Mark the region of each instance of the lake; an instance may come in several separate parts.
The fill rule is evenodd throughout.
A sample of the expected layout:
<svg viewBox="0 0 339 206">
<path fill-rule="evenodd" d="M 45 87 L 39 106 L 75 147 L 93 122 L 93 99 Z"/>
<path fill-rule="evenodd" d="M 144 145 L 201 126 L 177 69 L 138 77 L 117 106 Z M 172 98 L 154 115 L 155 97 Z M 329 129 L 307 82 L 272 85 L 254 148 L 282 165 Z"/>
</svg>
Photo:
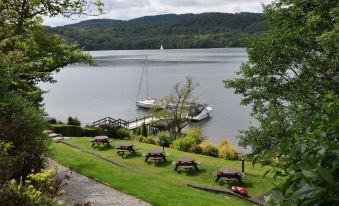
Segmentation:
<svg viewBox="0 0 339 206">
<path fill-rule="evenodd" d="M 212 105 L 214 109 L 211 117 L 195 124 L 200 125 L 211 142 L 217 143 L 222 139 L 226 139 L 235 144 L 237 143 L 238 130 L 244 129 L 255 122 L 250 116 L 251 108 L 240 105 L 241 96 L 233 94 L 233 90 L 224 88 L 223 80 L 235 77 L 241 63 L 247 60 L 246 50 L 242 48 L 226 48 L 222 49 L 194 49 L 166 50 L 162 52 L 158 50 L 127 50 L 93 51 L 89 52 L 95 59 L 97 66 L 77 65 L 68 66 L 54 75 L 57 83 L 52 84 L 48 83 L 40 84 L 41 88 L 48 91 L 44 96 L 45 109 L 50 116 L 66 122 L 68 116 L 76 116 L 85 124 L 107 116 L 128 120 L 132 120 L 145 114 L 145 110 L 136 107 L 135 103 L 146 54 L 148 59 L 148 65 L 149 93 L 151 97 L 161 98 L 170 94 L 175 83 L 180 81 L 184 81 L 186 76 L 191 76 L 199 86 L 195 89 L 195 94 L 201 103 L 206 103 Z M 145 82 L 143 82 L 140 96 L 145 96 Z"/>
</svg>

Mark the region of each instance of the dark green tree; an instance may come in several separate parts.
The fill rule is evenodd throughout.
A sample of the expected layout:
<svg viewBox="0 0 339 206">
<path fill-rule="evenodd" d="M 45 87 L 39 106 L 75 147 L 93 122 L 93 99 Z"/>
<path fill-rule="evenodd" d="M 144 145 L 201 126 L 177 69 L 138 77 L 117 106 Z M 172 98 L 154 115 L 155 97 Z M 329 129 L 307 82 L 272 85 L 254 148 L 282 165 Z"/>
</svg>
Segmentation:
<svg viewBox="0 0 339 206">
<path fill-rule="evenodd" d="M 12 145 L 6 151 L 14 163 L 16 170 L 10 170 L 7 179 L 24 177 L 33 170 L 37 171 L 43 167 L 43 164 L 48 154 L 48 147 L 49 139 L 43 132 L 46 128 L 46 119 L 41 106 L 42 92 L 37 85 L 40 82 L 53 82 L 52 73 L 67 65 L 79 62 L 86 63 L 91 63 L 92 61 L 90 56 L 82 52 L 76 44 L 70 44 L 60 37 L 56 35 L 48 35 L 45 27 L 41 25 L 42 21 L 42 16 L 54 16 L 61 15 L 68 17 L 74 14 L 86 13 L 85 8 L 88 4 L 86 0 L 76 0 L 72 1 L 68 0 L 49 0 L 45 1 L 41 0 L 34 1 L 22 0 L 1 0 L 0 5 L 0 115 L 0 140 L 3 144 Z M 99 0 L 96 4 L 101 8 L 102 4 Z"/>
<path fill-rule="evenodd" d="M 271 25 L 270 31 L 258 37 L 245 39 L 244 44 L 246 45 L 249 59 L 247 63 L 243 64 L 237 78 L 232 80 L 226 80 L 224 85 L 228 88 L 234 88 L 236 93 L 243 95 L 242 104 L 247 105 L 252 105 L 252 115 L 259 121 L 259 126 L 242 131 L 239 144 L 243 146 L 250 146 L 256 155 L 255 162 L 273 165 L 273 171 L 276 176 L 286 177 L 281 189 L 283 195 L 280 203 L 288 205 L 328 205 L 338 201 L 338 131 L 338 127 L 339 61 L 339 2 L 330 0 L 278 0 L 264 7 L 265 14 Z"/>
</svg>

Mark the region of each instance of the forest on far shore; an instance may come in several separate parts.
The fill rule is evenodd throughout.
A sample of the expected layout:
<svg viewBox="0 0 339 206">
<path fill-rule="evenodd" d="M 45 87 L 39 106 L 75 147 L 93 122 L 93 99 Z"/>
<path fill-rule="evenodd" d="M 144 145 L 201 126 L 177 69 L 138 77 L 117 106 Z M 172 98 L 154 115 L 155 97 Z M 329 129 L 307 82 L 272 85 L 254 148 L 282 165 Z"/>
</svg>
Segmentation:
<svg viewBox="0 0 339 206">
<path fill-rule="evenodd" d="M 179 15 L 173 14 L 169 14 L 153 16 L 147 16 L 125 21 L 120 20 L 102 19 L 89 20 L 70 25 L 55 27 L 48 27 L 49 34 L 59 34 L 70 42 L 77 42 L 84 50 L 99 50 L 122 49 L 159 49 L 161 44 L 167 49 L 194 48 L 213 48 L 236 47 L 242 47 L 240 40 L 242 36 L 254 35 L 258 35 L 268 30 L 268 23 L 264 18 L 263 14 L 251 13 L 239 13 L 235 14 L 221 13 L 203 13 L 201 14 L 183 14 Z"/>
</svg>

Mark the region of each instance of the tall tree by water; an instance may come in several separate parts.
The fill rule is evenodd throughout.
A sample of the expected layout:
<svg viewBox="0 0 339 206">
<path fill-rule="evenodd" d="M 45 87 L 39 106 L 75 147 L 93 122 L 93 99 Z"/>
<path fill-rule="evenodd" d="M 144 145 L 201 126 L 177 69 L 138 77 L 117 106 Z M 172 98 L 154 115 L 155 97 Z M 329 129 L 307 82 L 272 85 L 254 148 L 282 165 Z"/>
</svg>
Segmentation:
<svg viewBox="0 0 339 206">
<path fill-rule="evenodd" d="M 1 145 L 10 145 L 5 151 L 11 158 L 12 165 L 15 165 L 15 169 L 9 169 L 10 174 L 0 176 L 6 178 L 0 180 L 4 183 L 7 179 L 24 177 L 33 170 L 37 171 L 42 168 L 45 159 L 48 152 L 48 138 L 43 132 L 46 128 L 44 114 L 40 105 L 42 98 L 42 91 L 36 86 L 40 82 L 53 82 L 52 73 L 69 64 L 80 62 L 87 63 L 91 63 L 91 57 L 83 53 L 76 44 L 70 44 L 60 37 L 56 35 L 48 35 L 45 28 L 42 25 L 42 16 L 48 16 L 53 17 L 58 15 L 62 15 L 66 17 L 87 13 L 85 8 L 90 4 L 84 0 L 1 0 L 0 5 L 0 116 L 0 139 Z M 96 1 L 93 6 L 99 7 L 98 13 L 102 12 L 102 2 Z"/>
<path fill-rule="evenodd" d="M 252 105 L 252 114 L 259 122 L 259 127 L 251 127 L 243 131 L 240 137 L 240 145 L 251 147 L 256 156 L 253 161 L 273 165 L 272 171 L 277 176 L 285 177 L 281 187 L 282 197 L 275 203 L 290 205 L 328 205 L 338 203 L 339 165 L 339 118 L 338 114 L 339 72 L 339 2 L 330 0 L 277 0 L 264 7 L 264 12 L 271 25 L 270 31 L 258 37 L 244 40 L 249 58 L 248 62 L 242 65 L 237 78 L 225 81 L 226 88 L 235 88 L 235 93 L 241 94 L 243 98 L 241 103 L 245 105 Z"/>
</svg>

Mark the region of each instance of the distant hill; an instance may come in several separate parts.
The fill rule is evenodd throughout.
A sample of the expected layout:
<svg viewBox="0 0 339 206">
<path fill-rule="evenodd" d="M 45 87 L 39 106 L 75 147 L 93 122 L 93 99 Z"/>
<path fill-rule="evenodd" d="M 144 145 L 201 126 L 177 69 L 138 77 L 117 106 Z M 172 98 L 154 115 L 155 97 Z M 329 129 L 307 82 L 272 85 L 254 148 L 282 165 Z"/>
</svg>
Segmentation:
<svg viewBox="0 0 339 206">
<path fill-rule="evenodd" d="M 71 42 L 77 42 L 86 50 L 130 49 L 154 49 L 159 48 L 161 44 L 167 49 L 174 48 L 211 48 L 234 47 L 240 47 L 240 37 L 243 35 L 257 35 L 264 32 L 268 29 L 268 25 L 262 14 L 252 13 L 239 13 L 235 14 L 221 13 L 204 13 L 200 14 L 184 14 L 178 15 L 174 14 L 170 14 L 142 17 L 126 21 L 106 19 L 101 19 L 89 20 L 74 24 L 58 27 L 49 28 L 50 34 L 59 34 Z"/>
</svg>

